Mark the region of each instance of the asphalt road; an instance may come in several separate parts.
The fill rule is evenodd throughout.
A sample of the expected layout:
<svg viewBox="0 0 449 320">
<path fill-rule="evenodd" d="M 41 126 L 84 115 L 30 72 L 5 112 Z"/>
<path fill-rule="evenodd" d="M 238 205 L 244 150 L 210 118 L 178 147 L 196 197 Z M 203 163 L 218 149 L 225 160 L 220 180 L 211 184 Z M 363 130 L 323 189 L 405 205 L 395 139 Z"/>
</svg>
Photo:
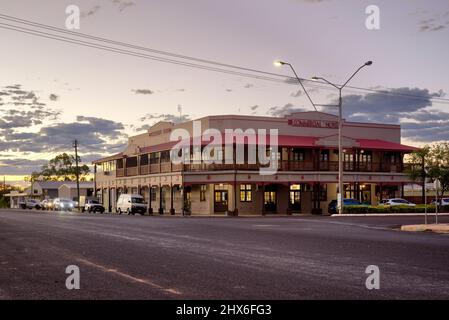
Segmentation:
<svg viewBox="0 0 449 320">
<path fill-rule="evenodd" d="M 406 233 L 393 229 L 403 223 L 421 223 L 423 218 L 320 217 L 194 218 L 72 214 L 29 211 L 0 210 L 0 299 L 349 299 L 412 299 L 449 298 L 449 235 L 422 233 Z M 377 265 L 380 270 L 380 290 L 368 290 L 365 286 L 367 265 Z M 80 270 L 80 290 L 68 290 L 65 285 L 67 275 L 65 271 L 68 265 L 77 265 Z M 441 222 L 449 222 L 449 217 L 443 217 Z"/>
</svg>

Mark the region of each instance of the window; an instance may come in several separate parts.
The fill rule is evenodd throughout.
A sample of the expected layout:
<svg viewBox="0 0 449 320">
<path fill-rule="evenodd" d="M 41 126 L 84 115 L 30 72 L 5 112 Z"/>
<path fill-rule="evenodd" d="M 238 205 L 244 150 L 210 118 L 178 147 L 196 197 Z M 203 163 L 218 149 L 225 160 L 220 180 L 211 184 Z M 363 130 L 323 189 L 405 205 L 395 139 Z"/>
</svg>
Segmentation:
<svg viewBox="0 0 449 320">
<path fill-rule="evenodd" d="M 304 152 L 303 150 L 293 149 L 292 157 L 293 159 L 291 160 L 296 161 L 304 161 Z"/>
<path fill-rule="evenodd" d="M 329 150 L 322 150 L 320 154 L 320 161 L 325 162 L 329 161 Z"/>
<path fill-rule="evenodd" d="M 264 204 L 272 204 L 276 203 L 276 191 L 265 191 L 264 194 Z"/>
<path fill-rule="evenodd" d="M 157 164 L 159 163 L 160 153 L 158 152 L 154 152 L 156 153 L 151 153 L 150 156 L 150 164 Z"/>
<path fill-rule="evenodd" d="M 140 164 L 141 166 L 148 165 L 149 160 L 148 155 L 149 154 L 144 154 L 140 156 Z"/>
<path fill-rule="evenodd" d="M 152 201 L 156 201 L 156 188 L 152 187 L 150 189 L 150 200 Z"/>
<path fill-rule="evenodd" d="M 162 151 L 160 155 L 161 157 L 161 162 L 170 162 L 170 151 L 168 150 L 166 151 Z"/>
<path fill-rule="evenodd" d="M 293 205 L 300 203 L 300 192 L 301 186 L 298 184 L 294 184 L 290 186 L 290 204 Z"/>
<path fill-rule="evenodd" d="M 200 201 L 206 201 L 206 195 L 207 185 L 203 184 L 204 185 L 200 185 Z"/>
<path fill-rule="evenodd" d="M 312 193 L 313 196 L 312 197 L 313 199 L 311 200 L 316 201 L 327 201 L 327 185 L 321 185 L 319 189 L 319 195 L 318 193 L 318 189 L 317 191 Z M 318 199 L 317 200 L 317 195 L 320 198 Z M 317 186 L 313 186 L 317 188 L 319 187 Z"/>
<path fill-rule="evenodd" d="M 251 184 L 241 184 L 240 187 L 240 201 L 243 202 L 251 202 L 252 200 L 252 188 Z"/>
</svg>

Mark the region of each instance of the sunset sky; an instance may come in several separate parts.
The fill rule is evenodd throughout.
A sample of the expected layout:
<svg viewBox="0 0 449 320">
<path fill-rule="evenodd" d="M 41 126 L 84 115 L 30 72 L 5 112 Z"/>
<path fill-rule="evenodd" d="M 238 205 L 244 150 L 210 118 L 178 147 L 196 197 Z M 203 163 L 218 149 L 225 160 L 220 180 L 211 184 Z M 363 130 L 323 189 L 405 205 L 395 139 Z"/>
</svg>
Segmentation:
<svg viewBox="0 0 449 320">
<path fill-rule="evenodd" d="M 39 0 L 14 0 L 0 3 L 0 14 L 11 16 L 65 29 L 66 7 L 73 4 L 78 5 L 82 12 L 80 32 L 163 51 L 291 76 L 290 69 L 273 67 L 273 60 L 281 59 L 292 63 L 301 77 L 322 76 L 337 83 L 343 82 L 359 66 L 369 59 L 375 61 L 372 66 L 361 71 L 350 84 L 357 87 L 387 91 L 393 94 L 387 94 L 351 89 L 345 91 L 344 106 L 347 120 L 402 124 L 403 143 L 418 145 L 449 139 L 449 66 L 449 4 L 447 0 L 369 0 L 223 0 L 93 0 L 85 1 Z M 89 48 L 4 29 L 5 24 L 15 24 L 0 17 L 0 36 L 3 44 L 0 53 L 0 176 L 6 175 L 7 181 L 19 181 L 53 156 L 62 152 L 72 152 L 72 139 L 80 140 L 83 162 L 120 151 L 128 136 L 137 134 L 155 122 L 165 119 L 179 121 L 178 105 L 182 105 L 182 119 L 190 119 L 213 114 L 245 114 L 281 116 L 296 110 L 310 110 L 311 106 L 297 84 L 261 80 L 203 70 Z M 336 97 L 334 89 L 308 83 L 307 87 L 316 103 L 333 103 Z M 380 30 L 367 30 L 365 8 L 372 3 L 380 7 Z"/>
</svg>

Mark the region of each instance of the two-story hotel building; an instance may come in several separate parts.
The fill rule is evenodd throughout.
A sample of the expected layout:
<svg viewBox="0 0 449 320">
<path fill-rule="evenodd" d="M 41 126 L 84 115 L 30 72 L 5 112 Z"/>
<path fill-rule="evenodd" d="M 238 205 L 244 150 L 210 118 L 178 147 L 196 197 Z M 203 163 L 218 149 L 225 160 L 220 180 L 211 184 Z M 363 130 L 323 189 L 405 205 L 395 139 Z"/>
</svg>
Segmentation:
<svg viewBox="0 0 449 320">
<path fill-rule="evenodd" d="M 230 115 L 210 116 L 198 119 L 203 130 L 213 128 L 224 133 L 226 129 L 278 129 L 278 152 L 275 156 L 278 160 L 278 171 L 271 175 L 261 175 L 259 171 L 260 165 L 252 163 L 212 164 L 172 163 L 169 152 L 178 141 L 170 141 L 170 134 L 177 128 L 186 129 L 194 138 L 192 121 L 176 124 L 168 122 L 160 122 L 152 126 L 147 132 L 129 138 L 128 146 L 120 153 L 94 161 L 96 193 L 109 211 L 115 211 L 116 200 L 121 193 L 137 193 L 142 195 L 149 204 L 150 213 L 179 214 L 184 210 L 199 215 L 212 215 L 232 212 L 257 215 L 271 213 L 315 213 L 326 212 L 328 203 L 337 197 L 338 171 L 338 118 L 334 115 L 318 112 L 299 112 L 282 118 L 274 117 Z M 411 152 L 416 148 L 401 144 L 401 130 L 399 125 L 354 122 L 344 121 L 343 130 L 344 197 L 376 204 L 381 198 L 403 196 L 403 185 L 411 182 L 405 172 L 404 155 Z M 248 143 L 249 139 L 244 139 L 236 143 Z"/>
</svg>

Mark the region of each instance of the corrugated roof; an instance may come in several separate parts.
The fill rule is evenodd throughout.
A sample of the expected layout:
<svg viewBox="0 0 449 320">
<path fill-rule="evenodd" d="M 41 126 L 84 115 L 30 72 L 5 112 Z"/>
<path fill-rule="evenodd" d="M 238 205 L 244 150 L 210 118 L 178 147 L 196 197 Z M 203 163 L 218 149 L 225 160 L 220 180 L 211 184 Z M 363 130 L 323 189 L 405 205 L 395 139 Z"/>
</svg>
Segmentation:
<svg viewBox="0 0 449 320">
<path fill-rule="evenodd" d="M 79 183 L 80 188 L 94 188 L 94 182 L 86 182 L 84 181 Z M 71 189 L 77 188 L 77 183 L 75 182 L 65 182 L 59 187 L 66 186 Z"/>
<path fill-rule="evenodd" d="M 37 184 L 43 189 L 58 189 L 62 184 L 67 183 L 64 181 L 36 181 L 32 183 L 34 184 L 32 185 Z"/>
</svg>

